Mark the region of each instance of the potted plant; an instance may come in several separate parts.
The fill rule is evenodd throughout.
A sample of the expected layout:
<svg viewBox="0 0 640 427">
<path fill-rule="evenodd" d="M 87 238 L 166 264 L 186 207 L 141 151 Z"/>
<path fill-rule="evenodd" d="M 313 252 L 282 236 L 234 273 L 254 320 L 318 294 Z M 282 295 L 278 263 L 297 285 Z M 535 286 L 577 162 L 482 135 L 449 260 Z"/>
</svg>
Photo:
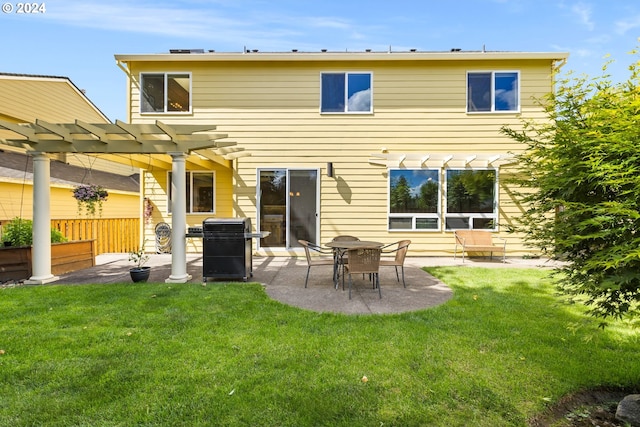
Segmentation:
<svg viewBox="0 0 640 427">
<path fill-rule="evenodd" d="M 129 261 L 131 261 L 136 265 L 130 269 L 130 275 L 133 282 L 146 282 L 150 275 L 150 266 L 143 266 L 149 259 L 150 257 L 144 253 L 144 242 L 142 247 L 136 251 L 129 252 Z"/>
<path fill-rule="evenodd" d="M 94 216 L 97 208 L 101 217 L 102 211 L 102 205 L 108 196 L 108 192 L 101 186 L 93 184 L 81 184 L 73 188 L 73 196 L 76 200 L 78 205 L 78 210 L 80 214 L 84 210 L 88 216 Z"/>
</svg>

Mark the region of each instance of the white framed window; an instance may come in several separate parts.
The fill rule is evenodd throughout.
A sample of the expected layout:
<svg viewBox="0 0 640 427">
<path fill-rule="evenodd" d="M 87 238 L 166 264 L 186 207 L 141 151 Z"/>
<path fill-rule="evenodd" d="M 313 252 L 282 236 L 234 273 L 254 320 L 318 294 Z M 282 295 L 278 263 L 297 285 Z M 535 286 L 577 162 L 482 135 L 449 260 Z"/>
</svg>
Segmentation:
<svg viewBox="0 0 640 427">
<path fill-rule="evenodd" d="M 174 72 L 170 73 L 140 73 L 140 113 L 146 113 L 162 114 L 187 113 L 191 113 L 191 73 Z"/>
<path fill-rule="evenodd" d="M 186 188 L 185 188 L 187 203 L 187 213 L 195 214 L 202 213 L 211 214 L 215 213 L 215 172 L 211 171 L 186 171 Z M 172 176 L 172 172 L 168 172 L 168 192 L 168 212 L 171 213 L 172 187 L 171 182 Z"/>
<path fill-rule="evenodd" d="M 407 230 L 436 231 L 440 230 L 440 211 L 441 189 L 440 178 L 441 174 L 439 169 L 389 169 L 389 201 L 388 226 L 389 230 Z"/>
<path fill-rule="evenodd" d="M 498 173 L 496 169 L 445 169 L 445 176 L 446 183 L 445 224 L 445 230 L 468 229 L 479 229 L 496 230 L 498 225 L 497 197 L 498 191 Z"/>
<path fill-rule="evenodd" d="M 467 73 L 467 113 L 512 113 L 520 111 L 520 86 L 519 88 L 520 74 L 518 71 L 477 71 Z"/>
<path fill-rule="evenodd" d="M 323 72 L 321 75 L 321 98 L 320 107 L 321 113 L 371 113 L 373 108 L 372 95 L 372 72 Z"/>
</svg>

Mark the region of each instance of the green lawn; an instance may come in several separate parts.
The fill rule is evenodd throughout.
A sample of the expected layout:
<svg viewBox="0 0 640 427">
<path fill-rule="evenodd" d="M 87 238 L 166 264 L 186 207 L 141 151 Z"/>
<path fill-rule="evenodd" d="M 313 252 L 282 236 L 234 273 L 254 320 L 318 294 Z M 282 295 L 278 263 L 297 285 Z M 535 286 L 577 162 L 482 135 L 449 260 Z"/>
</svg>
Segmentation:
<svg viewBox="0 0 640 427">
<path fill-rule="evenodd" d="M 285 306 L 268 298 L 260 284 L 112 284 L 104 285 L 19 287 L 0 290 L 0 387 L 0 426 L 430 426 L 526 426 L 527 420 L 568 392 L 597 385 L 636 385 L 640 384 L 639 335 L 619 322 L 599 330 L 597 321 L 582 317 L 580 307 L 559 303 L 544 271 L 529 269 L 440 268 L 427 269 L 454 289 L 454 298 L 442 306 L 427 310 L 396 315 L 355 316 L 316 313 Z"/>
</svg>

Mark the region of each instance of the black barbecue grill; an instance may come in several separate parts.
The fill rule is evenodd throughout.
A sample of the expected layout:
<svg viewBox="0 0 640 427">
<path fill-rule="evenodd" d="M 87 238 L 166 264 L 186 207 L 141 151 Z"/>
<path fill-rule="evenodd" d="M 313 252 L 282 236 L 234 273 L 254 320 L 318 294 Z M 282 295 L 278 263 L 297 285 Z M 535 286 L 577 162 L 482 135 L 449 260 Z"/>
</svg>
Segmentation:
<svg viewBox="0 0 640 427">
<path fill-rule="evenodd" d="M 228 279 L 241 279 L 245 281 L 252 276 L 252 239 L 265 237 L 266 233 L 251 233 L 251 218 L 208 218 L 203 221 L 202 229 L 203 247 L 203 282 L 209 278 Z M 189 229 L 190 235 L 192 231 L 200 231 Z"/>
</svg>

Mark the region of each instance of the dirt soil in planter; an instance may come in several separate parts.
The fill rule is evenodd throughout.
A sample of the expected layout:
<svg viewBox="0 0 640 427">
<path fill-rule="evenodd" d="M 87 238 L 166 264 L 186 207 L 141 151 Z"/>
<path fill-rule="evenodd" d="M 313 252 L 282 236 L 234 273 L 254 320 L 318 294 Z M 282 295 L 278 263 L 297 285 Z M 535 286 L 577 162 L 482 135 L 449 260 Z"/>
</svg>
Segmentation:
<svg viewBox="0 0 640 427">
<path fill-rule="evenodd" d="M 581 391 L 563 398 L 555 405 L 547 409 L 544 413 L 529 421 L 529 427 L 624 427 L 625 424 L 616 420 L 615 415 L 618 404 L 624 397 L 630 394 L 637 394 L 639 390 L 605 387 L 601 387 Z"/>
</svg>

